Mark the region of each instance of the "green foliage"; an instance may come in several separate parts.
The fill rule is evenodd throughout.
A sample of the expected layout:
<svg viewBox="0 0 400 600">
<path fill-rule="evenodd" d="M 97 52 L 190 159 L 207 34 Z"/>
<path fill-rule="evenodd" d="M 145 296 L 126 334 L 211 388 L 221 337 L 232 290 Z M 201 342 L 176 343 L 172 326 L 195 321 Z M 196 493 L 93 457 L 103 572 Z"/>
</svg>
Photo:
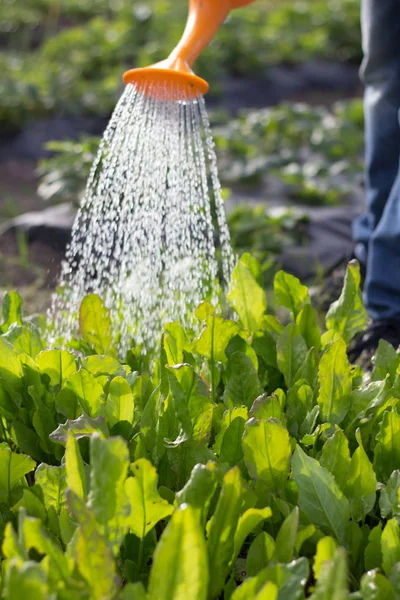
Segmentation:
<svg viewBox="0 0 400 600">
<path fill-rule="evenodd" d="M 363 164 L 363 107 L 360 99 L 336 103 L 331 109 L 303 104 L 286 104 L 271 108 L 246 111 L 234 120 L 230 119 L 228 114 L 223 116 L 223 124 L 217 122 L 213 128 L 218 158 L 219 172 L 223 184 L 229 187 L 235 184 L 257 185 L 270 176 L 281 180 L 285 185 L 285 194 L 292 200 L 309 204 L 330 204 L 335 203 L 362 182 Z M 78 141 L 49 142 L 48 147 L 53 153 L 52 157 L 41 162 L 39 170 L 42 180 L 38 192 L 47 201 L 79 201 L 99 144 L 99 137 L 84 136 Z M 282 247 L 294 238 L 300 244 L 304 239 L 303 225 L 304 219 L 288 211 L 276 216 L 268 214 L 264 207 L 252 208 L 245 205 L 237 208 L 228 217 L 234 245 L 243 252 L 250 251 L 258 258 L 280 253 Z M 352 271 L 349 275 L 349 286 L 357 275 Z"/>
<path fill-rule="evenodd" d="M 277 342 L 277 363 L 280 370 L 284 376 L 287 387 L 291 388 L 296 381 L 298 374 L 306 359 L 307 351 L 306 343 L 297 324 L 292 322 L 287 326 L 279 336 Z"/>
<path fill-rule="evenodd" d="M 77 141 L 51 141 L 46 144 L 46 149 L 52 153 L 50 158 L 42 159 L 39 164 L 38 171 L 40 182 L 37 192 L 44 201 L 53 203 L 66 201 L 78 204 L 85 189 L 88 176 L 99 146 L 99 138 L 95 136 L 83 136 Z"/>
<path fill-rule="evenodd" d="M 351 369 L 346 354 L 346 345 L 342 339 L 339 339 L 328 348 L 322 357 L 320 362 L 318 371 L 319 387 L 318 404 L 320 408 L 322 417 L 325 422 L 336 424 L 340 424 L 346 416 L 349 409 L 350 395 L 352 388 Z"/>
<path fill-rule="evenodd" d="M 79 318 L 81 336 L 85 341 L 89 343 L 96 353 L 101 354 L 113 354 L 112 343 L 111 321 L 108 312 L 100 298 L 96 294 L 92 294 L 85 297 L 81 304 Z"/>
<path fill-rule="evenodd" d="M 333 476 L 320 465 L 318 461 L 309 456 L 298 446 L 293 456 L 292 466 L 294 479 L 298 487 L 299 495 L 299 506 L 313 523 L 319 526 L 323 532 L 332 534 L 340 543 L 345 543 L 349 517 L 349 502 L 337 485 Z"/>
<path fill-rule="evenodd" d="M 132 4 L 123 0 L 69 0 L 53 2 L 49 0 L 31 0 L 21 3 L 11 0 L 3 5 L 0 26 L 4 51 L 1 56 L 2 78 L 0 86 L 0 123 L 12 130 L 19 130 L 29 118 L 60 110 L 70 113 L 107 115 L 113 108 L 120 85 L 120 77 L 124 67 L 143 66 L 156 62 L 168 56 L 176 44 L 182 32 L 187 12 L 187 3 L 170 0 L 147 0 Z M 317 56 L 324 59 L 357 60 L 361 58 L 358 0 L 335 0 L 329 5 L 322 0 L 313 1 L 312 11 L 302 2 L 272 3 L 268 0 L 261 0 L 243 10 L 235 11 L 199 60 L 196 69 L 201 76 L 211 80 L 213 90 L 217 90 L 222 73 L 268 77 L 268 65 L 283 62 L 301 62 Z"/>
<path fill-rule="evenodd" d="M 131 516 L 129 520 L 130 529 L 139 539 L 143 540 L 156 523 L 168 516 L 172 513 L 172 508 L 167 501 L 162 499 L 157 488 L 158 478 L 155 468 L 145 459 L 138 459 L 131 467 L 135 477 L 129 477 L 125 482 L 125 491 L 132 507 Z"/>
<path fill-rule="evenodd" d="M 361 436 L 358 430 L 356 436 L 359 446 L 352 456 L 349 470 L 348 479 L 345 484 L 345 492 L 350 501 L 350 509 L 352 517 L 354 521 L 362 521 L 374 508 L 376 498 L 377 480 L 373 467 L 363 447 Z"/>
<path fill-rule="evenodd" d="M 285 184 L 287 195 L 294 201 L 307 204 L 334 204 L 354 189 L 354 185 L 362 182 L 363 156 L 363 106 L 360 100 L 335 103 L 331 109 L 303 104 L 282 104 L 277 107 L 244 111 L 235 119 L 213 128 L 219 159 L 219 170 L 222 183 L 227 186 L 239 183 L 250 185 L 261 184 L 269 175 Z M 242 236 L 249 235 L 244 225 Z M 264 242 L 257 239 L 258 246 Z M 272 239 L 267 245 L 277 241 Z"/>
<path fill-rule="evenodd" d="M 386 482 L 399 464 L 400 456 L 400 415 L 396 412 L 392 412 L 388 410 L 383 413 L 379 432 L 376 439 L 377 443 L 375 450 L 374 461 L 374 467 L 378 476 L 382 481 Z"/>
<path fill-rule="evenodd" d="M 241 259 L 237 264 L 233 272 L 230 288 L 227 298 L 230 304 L 237 314 L 243 327 L 251 333 L 259 330 L 261 320 L 266 310 L 267 303 L 264 291 L 257 281 L 260 276 L 260 270 L 259 265 L 255 259 L 249 254 L 244 254 Z"/>
<path fill-rule="evenodd" d="M 309 293 L 307 287 L 302 285 L 297 278 L 283 271 L 279 271 L 276 275 L 274 281 L 274 293 L 279 304 L 289 309 L 295 320 L 305 305 L 310 303 Z"/>
<path fill-rule="evenodd" d="M 224 477 L 220 494 L 213 518 L 210 522 L 208 533 L 207 548 L 208 552 L 210 569 L 212 570 L 213 576 L 210 580 L 209 589 L 209 597 L 213 598 L 217 597 L 223 586 L 229 571 L 230 564 L 235 551 L 235 531 L 237 530 L 243 502 L 242 491 L 242 480 L 239 467 L 237 467 L 227 472 Z"/>
<path fill-rule="evenodd" d="M 327 560 L 323 562 L 318 581 L 314 593 L 309 597 L 315 600 L 340 600 L 348 597 L 349 588 L 347 579 L 348 577 L 347 569 L 346 554 L 343 548 L 337 548 L 334 553 L 331 560 Z"/>
<path fill-rule="evenodd" d="M 351 261 L 348 266 L 345 277 L 344 285 L 342 293 L 339 299 L 333 303 L 326 317 L 326 323 L 327 329 L 339 332 L 347 344 L 357 333 L 365 329 L 369 320 L 368 315 L 363 305 L 360 288 L 360 269 L 357 261 Z"/>
<path fill-rule="evenodd" d="M 254 207 L 244 204 L 233 209 L 227 216 L 232 245 L 238 253 L 249 252 L 260 262 L 263 287 L 267 289 L 272 288 L 272 282 L 277 266 L 276 257 L 280 255 L 285 247 L 292 244 L 303 245 L 307 239 L 306 230 L 307 217 L 288 210 L 278 214 L 272 214 L 264 204 Z M 222 150 L 217 148 L 218 153 L 219 173 L 223 175 Z M 71 171 L 72 179 L 74 178 Z M 282 143 L 286 144 L 286 140 Z"/>
<path fill-rule="evenodd" d="M 243 444 L 244 458 L 250 475 L 252 479 L 264 482 L 266 490 L 277 493 L 282 490 L 288 475 L 290 467 L 289 462 L 291 454 L 288 432 L 280 423 L 273 420 L 263 421 L 258 421 L 251 419 L 247 424 L 242 443 Z"/>
<path fill-rule="evenodd" d="M 184 600 L 189 597 L 195 600 L 207 600 L 207 593 L 209 577 L 208 559 L 206 545 L 203 533 L 196 518 L 194 508 L 187 506 L 176 509 L 170 521 L 161 538 L 154 555 L 154 561 L 150 575 L 148 600 L 157 600 L 161 598 L 176 598 L 176 600 Z"/>
<path fill-rule="evenodd" d="M 45 335 L 24 319 L 16 293 L 6 297 L 0 345 L 0 535 L 2 546 L 2 597 L 13 600 L 23 593 L 30 598 L 144 600 L 191 598 L 203 600 L 241 599 L 324 600 L 352 598 L 393 600 L 399 595 L 400 534 L 398 368 L 396 353 L 381 344 L 372 382 L 363 382 L 346 358 L 346 344 L 365 311 L 358 301 L 358 278 L 352 278 L 354 302 L 347 302 L 349 279 L 339 302 L 330 310 L 333 338 L 318 329 L 307 288 L 282 271 L 276 276 L 273 304 L 284 307 L 285 326 L 266 312 L 257 263 L 247 255 L 239 260 L 229 300 L 236 313 L 229 320 L 205 303 L 196 310 L 198 327 L 187 331 L 177 323 L 167 325 L 159 357 L 150 372 L 133 371 L 124 357 L 114 357 L 107 315 L 98 297 L 86 298 L 81 311 L 81 339 L 74 340 L 74 350 L 41 349 L 27 354 L 18 336 L 9 335 L 17 328 L 29 328 L 46 349 Z"/>
</svg>

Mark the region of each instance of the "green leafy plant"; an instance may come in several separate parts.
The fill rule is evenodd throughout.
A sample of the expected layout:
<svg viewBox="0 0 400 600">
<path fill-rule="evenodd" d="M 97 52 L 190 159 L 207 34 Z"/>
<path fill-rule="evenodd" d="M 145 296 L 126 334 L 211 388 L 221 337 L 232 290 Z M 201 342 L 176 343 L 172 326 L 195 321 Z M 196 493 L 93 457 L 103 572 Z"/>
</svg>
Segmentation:
<svg viewBox="0 0 400 600">
<path fill-rule="evenodd" d="M 400 557 L 399 502 L 399 356 L 388 344 L 380 343 L 370 380 L 363 378 L 360 368 L 347 362 L 346 345 L 366 325 L 367 316 L 360 297 L 358 263 L 350 262 L 342 294 L 327 315 L 324 332 L 319 328 L 307 288 L 292 276 L 281 271 L 275 275 L 274 302 L 286 311 L 283 323 L 268 312 L 265 295 L 259 284 L 260 268 L 254 258 L 244 254 L 235 269 L 227 299 L 235 315 L 217 315 L 209 303 L 197 308 L 198 331 L 184 331 L 178 323 L 168 324 L 162 337 L 159 358 L 151 372 L 144 369 L 134 347 L 125 358 L 114 355 L 108 311 L 96 295 L 84 299 L 80 314 L 81 339 L 74 342 L 75 349 L 47 349 L 40 321 L 23 317 L 20 297 L 13 291 L 4 297 L 0 344 L 0 496 L 2 555 L 2 597 L 14 599 L 22 593 L 34 598 L 196 599 L 327 598 L 397 598 Z"/>
<path fill-rule="evenodd" d="M 279 268 L 279 258 L 285 247 L 296 244 L 300 246 L 307 243 L 306 225 L 308 221 L 308 217 L 297 214 L 289 209 L 274 215 L 263 203 L 255 207 L 240 205 L 228 214 L 228 222 L 232 245 L 236 252 L 241 253 L 249 252 L 260 262 L 262 283 L 265 289 L 271 289 L 274 277 Z"/>
<path fill-rule="evenodd" d="M 240 117 L 214 128 L 222 182 L 227 185 L 238 184 L 257 185 L 271 177 L 276 178 L 286 185 L 286 195 L 293 200 L 309 204 L 333 204 L 362 183 L 363 109 L 361 100 L 336 103 L 331 109 L 300 104 L 286 104 L 267 109 L 246 111 Z"/>
</svg>

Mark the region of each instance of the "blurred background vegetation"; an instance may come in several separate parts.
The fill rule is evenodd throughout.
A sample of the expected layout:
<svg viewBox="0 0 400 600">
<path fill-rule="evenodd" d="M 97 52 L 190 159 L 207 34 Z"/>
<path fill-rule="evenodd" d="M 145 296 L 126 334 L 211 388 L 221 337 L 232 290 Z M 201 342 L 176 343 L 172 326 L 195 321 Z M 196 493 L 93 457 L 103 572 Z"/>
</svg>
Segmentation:
<svg viewBox="0 0 400 600">
<path fill-rule="evenodd" d="M 166 57 L 179 39 L 187 10 L 187 0 L 8 0 L 1 0 L 0 53 L 0 129 L 4 132 L 22 129 L 30 119 L 51 113 L 108 115 L 112 110 L 121 85 L 121 73 L 125 68 L 150 64 Z M 196 72 L 210 81 L 212 93 L 217 93 L 221 79 L 227 75 L 268 77 L 268 67 L 273 64 L 303 62 L 316 57 L 331 60 L 359 62 L 361 55 L 359 23 L 359 0 L 260 0 L 245 9 L 233 11 L 226 24 L 198 61 Z"/>
</svg>

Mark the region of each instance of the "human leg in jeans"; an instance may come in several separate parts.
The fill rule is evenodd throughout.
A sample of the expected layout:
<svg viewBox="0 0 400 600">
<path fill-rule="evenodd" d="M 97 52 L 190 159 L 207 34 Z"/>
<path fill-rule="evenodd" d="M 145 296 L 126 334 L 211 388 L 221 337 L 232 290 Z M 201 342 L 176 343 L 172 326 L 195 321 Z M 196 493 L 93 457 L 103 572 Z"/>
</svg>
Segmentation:
<svg viewBox="0 0 400 600">
<path fill-rule="evenodd" d="M 400 126 L 399 121 L 400 99 L 400 0 L 362 0 L 362 24 L 364 59 L 361 73 L 365 86 L 365 96 L 364 107 L 365 113 L 366 171 L 366 212 L 354 222 L 353 232 L 357 257 L 366 267 L 364 294 L 366 306 L 373 323 L 364 337 L 365 346 L 370 341 L 376 344 L 379 337 L 384 337 L 397 346 L 400 342 L 400 159 Z"/>
</svg>

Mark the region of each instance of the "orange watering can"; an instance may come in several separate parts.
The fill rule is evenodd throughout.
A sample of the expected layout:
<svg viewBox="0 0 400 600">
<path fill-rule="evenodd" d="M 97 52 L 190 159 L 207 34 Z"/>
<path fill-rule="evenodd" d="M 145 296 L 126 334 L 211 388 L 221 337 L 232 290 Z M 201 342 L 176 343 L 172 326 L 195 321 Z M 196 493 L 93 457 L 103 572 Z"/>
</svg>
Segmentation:
<svg viewBox="0 0 400 600">
<path fill-rule="evenodd" d="M 126 84 L 133 83 L 143 88 L 152 96 L 161 98 L 168 97 L 170 85 L 175 86 L 183 98 L 195 98 L 208 92 L 209 86 L 205 80 L 195 75 L 192 70 L 193 65 L 203 50 L 210 42 L 224 21 L 231 10 L 250 4 L 256 0 L 190 0 L 188 18 L 185 30 L 179 43 L 167 59 L 149 67 L 130 70 L 124 73 L 123 79 Z"/>
</svg>

